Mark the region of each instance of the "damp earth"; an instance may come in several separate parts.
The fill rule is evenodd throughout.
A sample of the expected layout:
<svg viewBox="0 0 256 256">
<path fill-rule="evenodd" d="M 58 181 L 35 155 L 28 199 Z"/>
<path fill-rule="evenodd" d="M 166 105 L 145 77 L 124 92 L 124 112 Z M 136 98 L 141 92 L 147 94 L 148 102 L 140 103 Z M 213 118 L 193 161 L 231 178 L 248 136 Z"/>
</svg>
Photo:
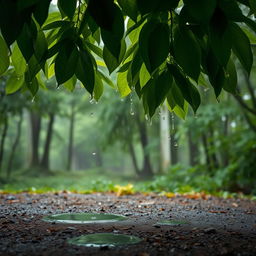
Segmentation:
<svg viewBox="0 0 256 256">
<path fill-rule="evenodd" d="M 103 193 L 89 194 L 89 195 L 62 192 L 58 193 L 36 194 L 27 193 L 13 194 L 0 194 L 0 252 L 0 256 L 33 255 L 55 256 L 86 255 L 135 255 L 139 256 L 160 255 L 256 255 L 256 202 L 248 199 L 223 199 L 211 196 L 195 198 L 187 196 L 177 196 L 170 198 L 153 194 L 146 195 L 140 194 L 119 197 L 114 194 Z M 96 214 L 96 216 L 120 217 L 120 220 L 97 223 L 94 218 L 92 223 L 66 223 L 58 222 L 56 218 L 66 216 L 79 216 L 96 217 L 89 214 Z M 125 244 L 124 239 L 130 239 L 131 243 Z M 85 243 L 97 246 L 86 246 Z M 49 217 L 52 221 L 44 221 Z"/>
</svg>

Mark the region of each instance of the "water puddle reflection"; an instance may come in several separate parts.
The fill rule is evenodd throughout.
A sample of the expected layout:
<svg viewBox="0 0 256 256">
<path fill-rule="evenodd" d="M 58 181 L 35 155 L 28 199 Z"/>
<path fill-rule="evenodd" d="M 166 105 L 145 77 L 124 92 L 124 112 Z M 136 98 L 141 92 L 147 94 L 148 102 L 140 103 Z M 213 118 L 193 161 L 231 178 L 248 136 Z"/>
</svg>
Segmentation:
<svg viewBox="0 0 256 256">
<path fill-rule="evenodd" d="M 49 216 L 44 217 L 43 219 L 44 221 L 60 223 L 79 224 L 101 223 L 113 222 L 126 220 L 127 218 L 123 216 L 119 215 L 112 214 L 94 213 L 65 213 L 61 214 L 57 214 Z"/>
<path fill-rule="evenodd" d="M 93 234 L 85 235 L 73 238 L 68 240 L 68 243 L 74 245 L 90 247 L 105 247 L 105 246 L 109 247 L 113 247 L 118 246 L 135 244 L 141 242 L 141 240 L 139 237 L 128 235 L 121 234 L 105 233 L 96 233 L 98 234 Z"/>
</svg>

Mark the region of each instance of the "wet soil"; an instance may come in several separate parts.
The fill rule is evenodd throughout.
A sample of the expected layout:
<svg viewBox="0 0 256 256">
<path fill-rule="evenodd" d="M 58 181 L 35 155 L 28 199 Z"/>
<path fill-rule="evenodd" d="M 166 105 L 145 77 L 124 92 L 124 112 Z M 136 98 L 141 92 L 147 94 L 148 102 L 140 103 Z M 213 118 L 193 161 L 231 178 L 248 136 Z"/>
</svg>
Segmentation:
<svg viewBox="0 0 256 256">
<path fill-rule="evenodd" d="M 172 198 L 154 195 L 142 195 L 142 194 L 117 197 L 113 194 L 96 194 L 86 195 L 69 193 L 37 194 L 23 193 L 19 194 L 0 194 L 0 256 L 23 255 L 67 256 L 74 255 L 136 255 L 140 256 L 159 255 L 256 255 L 256 202 L 245 199 L 223 199 L 212 197 L 177 196 Z M 108 232 L 138 236 L 143 240 L 138 244 L 113 248 L 106 246 L 99 248 L 81 247 L 68 244 L 68 239 L 82 235 Z M 120 214 L 128 217 L 127 220 L 112 223 L 96 224 L 66 224 L 42 221 L 43 217 L 50 214 L 87 212 Z M 163 220 L 171 220 L 178 225 L 164 225 L 156 224 Z"/>
</svg>

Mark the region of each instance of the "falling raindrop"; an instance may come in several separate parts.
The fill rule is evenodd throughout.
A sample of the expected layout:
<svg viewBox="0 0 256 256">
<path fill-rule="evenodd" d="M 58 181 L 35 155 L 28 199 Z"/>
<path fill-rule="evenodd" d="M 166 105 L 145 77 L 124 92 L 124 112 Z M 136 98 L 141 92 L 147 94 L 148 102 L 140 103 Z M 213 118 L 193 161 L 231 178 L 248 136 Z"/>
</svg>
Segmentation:
<svg viewBox="0 0 256 256">
<path fill-rule="evenodd" d="M 174 147 L 178 147 L 178 144 L 176 140 L 174 143 Z"/>
<path fill-rule="evenodd" d="M 204 88 L 204 92 L 207 92 L 209 89 L 210 88 Z"/>
<path fill-rule="evenodd" d="M 96 154 L 96 152 L 93 152 L 92 155 L 95 156 Z"/>
<path fill-rule="evenodd" d="M 31 101 L 33 104 L 35 101 L 35 96 L 34 96 Z"/>
<path fill-rule="evenodd" d="M 96 102 L 94 98 L 91 98 L 89 102 L 91 103 L 89 104 L 95 104 Z"/>
<path fill-rule="evenodd" d="M 145 118 L 148 122 L 149 118 L 147 114 L 146 113 Z"/>
<path fill-rule="evenodd" d="M 175 130 L 175 118 L 173 113 L 171 113 L 171 129 L 174 130 Z"/>
<path fill-rule="evenodd" d="M 119 100 L 122 102 L 124 102 L 124 99 L 122 98 Z"/>
<path fill-rule="evenodd" d="M 133 107 L 133 101 L 132 94 L 130 94 L 130 115 L 134 116 L 135 113 Z"/>
<path fill-rule="evenodd" d="M 94 115 L 94 113 L 92 111 L 90 114 L 90 117 L 93 117 Z"/>
</svg>

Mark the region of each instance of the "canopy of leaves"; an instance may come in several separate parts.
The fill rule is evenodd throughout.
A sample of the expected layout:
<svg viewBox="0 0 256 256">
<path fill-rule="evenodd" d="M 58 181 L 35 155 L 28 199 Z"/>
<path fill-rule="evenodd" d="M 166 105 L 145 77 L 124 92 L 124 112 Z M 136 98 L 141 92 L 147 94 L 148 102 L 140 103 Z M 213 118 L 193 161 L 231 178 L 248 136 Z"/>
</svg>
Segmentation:
<svg viewBox="0 0 256 256">
<path fill-rule="evenodd" d="M 142 99 L 146 114 L 153 115 L 157 107 L 167 100 L 170 111 L 187 112 L 188 103 L 195 113 L 201 102 L 201 98 L 198 88 L 203 78 L 213 87 L 217 98 L 223 89 L 231 93 L 236 94 L 236 70 L 230 57 L 237 58 L 249 75 L 252 66 L 253 58 L 250 39 L 255 38 L 256 29 L 254 1 L 244 0 L 157 0 L 116 0 L 57 0 L 57 6 L 52 5 L 50 0 L 14 0 L 10 1 L 0 0 L 0 76 L 12 69 L 14 73 L 10 77 L 7 88 L 9 94 L 21 89 L 21 91 L 29 90 L 34 96 L 38 91 L 42 74 L 48 79 L 55 75 L 58 85 L 65 85 L 73 88 L 78 79 L 92 96 L 98 100 L 103 91 L 103 82 L 110 81 L 100 70 L 99 65 L 105 65 L 111 73 L 117 70 L 118 89 L 122 96 L 127 96 L 133 89 Z"/>
</svg>

